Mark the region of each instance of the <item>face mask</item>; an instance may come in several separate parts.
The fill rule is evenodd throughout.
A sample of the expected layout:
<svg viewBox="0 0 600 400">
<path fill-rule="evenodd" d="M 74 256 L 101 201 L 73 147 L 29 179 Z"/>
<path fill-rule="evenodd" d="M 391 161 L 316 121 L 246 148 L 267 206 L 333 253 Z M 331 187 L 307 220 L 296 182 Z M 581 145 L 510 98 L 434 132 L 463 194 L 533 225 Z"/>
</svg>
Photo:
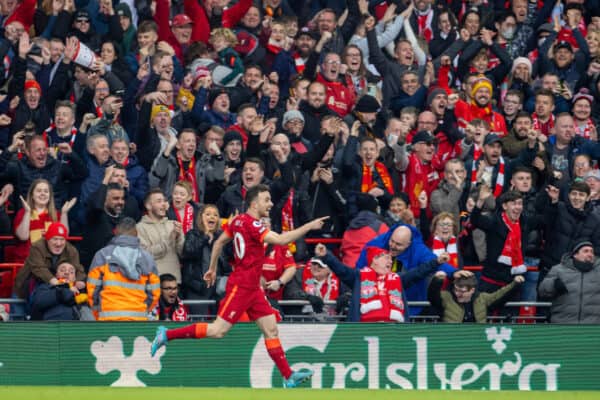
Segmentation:
<svg viewBox="0 0 600 400">
<path fill-rule="evenodd" d="M 514 28 L 510 28 L 502 31 L 502 35 L 505 39 L 509 40 L 513 39 L 515 33 L 515 29 Z"/>
<path fill-rule="evenodd" d="M 541 47 L 545 41 L 546 39 L 544 36 L 543 38 L 539 38 L 538 41 L 538 47 Z"/>
</svg>

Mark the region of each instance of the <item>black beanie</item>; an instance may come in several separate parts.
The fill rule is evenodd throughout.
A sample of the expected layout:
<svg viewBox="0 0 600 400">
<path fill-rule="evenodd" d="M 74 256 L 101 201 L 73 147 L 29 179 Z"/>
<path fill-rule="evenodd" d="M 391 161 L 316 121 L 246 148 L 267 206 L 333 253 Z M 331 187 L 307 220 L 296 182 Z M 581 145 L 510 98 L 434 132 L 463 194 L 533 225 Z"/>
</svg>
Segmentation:
<svg viewBox="0 0 600 400">
<path fill-rule="evenodd" d="M 229 142 L 234 141 L 239 141 L 243 144 L 243 139 L 240 133 L 232 130 L 233 131 L 227 131 L 224 136 L 223 139 L 223 148 L 225 148 Z"/>
</svg>

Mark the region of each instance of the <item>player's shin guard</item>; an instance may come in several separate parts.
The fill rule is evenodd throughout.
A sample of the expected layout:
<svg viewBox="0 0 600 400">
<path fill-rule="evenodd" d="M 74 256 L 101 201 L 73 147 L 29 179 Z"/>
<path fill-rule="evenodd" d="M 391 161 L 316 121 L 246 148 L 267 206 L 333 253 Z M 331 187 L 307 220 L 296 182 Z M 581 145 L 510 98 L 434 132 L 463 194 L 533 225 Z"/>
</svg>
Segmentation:
<svg viewBox="0 0 600 400">
<path fill-rule="evenodd" d="M 166 334 L 168 340 L 178 339 L 197 338 L 202 338 L 206 337 L 207 329 L 207 323 L 198 323 L 190 325 L 181 328 L 171 329 L 167 330 Z"/>
<path fill-rule="evenodd" d="M 283 377 L 287 379 L 291 376 L 292 372 L 289 365 L 283 349 L 280 342 L 279 338 L 269 338 L 265 340 L 265 345 L 267 349 L 269 355 L 276 365 L 280 372 Z"/>
</svg>

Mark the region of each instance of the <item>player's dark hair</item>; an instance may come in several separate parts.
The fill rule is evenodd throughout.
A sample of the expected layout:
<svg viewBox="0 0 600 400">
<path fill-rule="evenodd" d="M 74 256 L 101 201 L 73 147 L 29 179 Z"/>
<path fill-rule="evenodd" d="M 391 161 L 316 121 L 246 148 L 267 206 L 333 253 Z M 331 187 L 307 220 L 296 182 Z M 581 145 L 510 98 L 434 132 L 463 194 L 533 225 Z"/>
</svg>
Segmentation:
<svg viewBox="0 0 600 400">
<path fill-rule="evenodd" d="M 249 189 L 248 190 L 246 194 L 246 201 L 247 207 L 249 207 L 251 203 L 257 199 L 260 193 L 265 192 L 269 192 L 269 187 L 263 184 L 259 184 Z"/>
</svg>

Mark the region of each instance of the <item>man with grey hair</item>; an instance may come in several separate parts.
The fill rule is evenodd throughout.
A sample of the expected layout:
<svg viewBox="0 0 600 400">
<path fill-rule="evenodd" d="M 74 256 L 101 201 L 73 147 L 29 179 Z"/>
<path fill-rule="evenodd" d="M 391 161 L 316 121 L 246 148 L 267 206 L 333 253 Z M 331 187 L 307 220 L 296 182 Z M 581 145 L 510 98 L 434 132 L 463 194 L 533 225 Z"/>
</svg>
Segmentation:
<svg viewBox="0 0 600 400">
<path fill-rule="evenodd" d="M 79 222 L 84 223 L 86 206 L 91 195 L 98 190 L 102 183 L 106 168 L 110 162 L 110 157 L 109 142 L 107 137 L 101 134 L 87 136 L 86 144 L 88 155 L 86 163 L 89 173 L 81 185 L 81 193 L 79 197 L 80 202 L 79 211 L 77 214 Z"/>
</svg>

